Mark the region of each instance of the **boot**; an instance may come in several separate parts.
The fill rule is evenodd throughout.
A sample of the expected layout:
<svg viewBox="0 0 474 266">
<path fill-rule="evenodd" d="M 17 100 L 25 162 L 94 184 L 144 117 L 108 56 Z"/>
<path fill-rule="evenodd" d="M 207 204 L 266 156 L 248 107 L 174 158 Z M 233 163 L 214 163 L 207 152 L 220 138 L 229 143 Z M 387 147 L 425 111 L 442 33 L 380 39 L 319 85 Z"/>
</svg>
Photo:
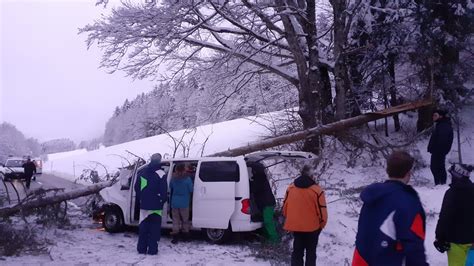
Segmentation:
<svg viewBox="0 0 474 266">
<path fill-rule="evenodd" d="M 171 243 L 173 244 L 177 244 L 179 241 L 179 234 L 173 234 L 172 237 Z"/>
<path fill-rule="evenodd" d="M 189 232 L 185 232 L 184 234 L 183 232 L 183 241 L 185 242 L 189 242 L 191 240 L 191 236 Z"/>
</svg>

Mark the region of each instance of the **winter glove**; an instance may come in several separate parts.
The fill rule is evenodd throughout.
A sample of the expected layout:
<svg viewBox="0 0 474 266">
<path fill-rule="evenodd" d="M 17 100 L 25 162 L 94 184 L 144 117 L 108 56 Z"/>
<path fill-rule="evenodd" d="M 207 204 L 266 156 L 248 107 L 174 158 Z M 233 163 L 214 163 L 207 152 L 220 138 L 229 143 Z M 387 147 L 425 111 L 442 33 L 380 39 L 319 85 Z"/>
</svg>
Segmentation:
<svg viewBox="0 0 474 266">
<path fill-rule="evenodd" d="M 435 240 L 433 244 L 434 244 L 435 248 L 441 253 L 443 253 L 450 250 L 450 243 L 442 241 L 436 240 Z"/>
</svg>

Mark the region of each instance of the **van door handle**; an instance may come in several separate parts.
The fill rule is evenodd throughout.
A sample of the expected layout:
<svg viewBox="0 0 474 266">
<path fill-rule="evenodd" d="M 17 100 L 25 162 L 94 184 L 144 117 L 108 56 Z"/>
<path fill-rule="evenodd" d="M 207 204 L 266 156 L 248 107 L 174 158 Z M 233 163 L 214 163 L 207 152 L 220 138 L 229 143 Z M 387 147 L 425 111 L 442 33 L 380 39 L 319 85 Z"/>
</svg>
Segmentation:
<svg viewBox="0 0 474 266">
<path fill-rule="evenodd" d="M 201 187 L 200 191 L 202 195 L 206 194 L 206 188 L 205 187 Z"/>
</svg>

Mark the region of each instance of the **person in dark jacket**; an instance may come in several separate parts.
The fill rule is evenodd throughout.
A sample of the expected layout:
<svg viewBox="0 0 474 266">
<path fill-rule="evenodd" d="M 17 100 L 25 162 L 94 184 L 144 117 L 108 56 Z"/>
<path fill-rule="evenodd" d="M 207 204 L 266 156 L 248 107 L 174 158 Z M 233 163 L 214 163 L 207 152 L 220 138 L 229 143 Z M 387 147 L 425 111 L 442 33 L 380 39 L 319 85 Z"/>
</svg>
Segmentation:
<svg viewBox="0 0 474 266">
<path fill-rule="evenodd" d="M 443 110 L 437 110 L 433 112 L 433 120 L 436 124 L 433 132 L 430 139 L 428 147 L 428 152 L 431 153 L 431 159 L 430 166 L 432 173 L 434 177 L 435 185 L 439 185 L 446 184 L 447 176 L 445 165 L 445 160 L 447 155 L 450 151 L 452 146 L 453 140 L 453 130 L 450 119 L 447 115 L 447 111 Z"/>
<path fill-rule="evenodd" d="M 161 168 L 161 154 L 152 154 L 150 163 L 138 171 L 134 188 L 136 192 L 136 198 L 140 211 L 139 237 L 137 247 L 138 253 L 143 254 L 156 255 L 158 252 L 158 245 L 161 235 L 161 223 L 163 206 L 167 199 L 167 193 L 168 187 L 166 174 Z"/>
<path fill-rule="evenodd" d="M 252 171 L 252 192 L 255 197 L 255 201 L 258 209 L 262 211 L 263 217 L 263 222 L 266 235 L 270 243 L 275 244 L 279 242 L 279 236 L 277 232 L 274 217 L 274 213 L 276 202 L 273 192 L 269 183 L 267 174 L 266 174 L 264 165 L 258 162 L 250 164 Z"/>
<path fill-rule="evenodd" d="M 313 179 L 313 169 L 306 164 L 301 171 L 301 176 L 295 179 L 294 183 L 288 187 L 284 201 L 283 208 L 283 215 L 285 218 L 284 229 L 293 233 L 294 240 L 293 243 L 293 251 L 291 257 L 291 266 L 315 266 L 317 257 L 316 252 L 319 239 L 319 235 L 326 225 L 328 220 L 328 216 L 324 191 L 317 185 Z"/>
<path fill-rule="evenodd" d="M 353 258 L 352 265 L 357 266 L 379 265 L 390 266 L 422 266 L 427 265 L 424 246 L 425 232 L 425 214 L 417 192 L 408 184 L 414 162 L 414 158 L 404 151 L 396 151 L 390 155 L 387 161 L 387 171 L 389 178 L 386 182 L 369 185 L 360 193 L 363 204 L 360 214 L 356 239 L 356 247 Z"/>
<path fill-rule="evenodd" d="M 474 167 L 460 164 L 450 166 L 449 171 L 452 177 L 452 182 L 444 197 L 440 214 L 436 230 L 436 240 L 434 243 L 435 247 L 442 253 L 447 251 L 448 255 L 448 266 L 465 265 L 469 251 L 474 240 L 474 185 L 469 178 L 471 172 Z"/>
<path fill-rule="evenodd" d="M 36 174 L 36 166 L 31 160 L 29 156 L 27 159 L 27 160 L 22 166 L 24 170 L 24 175 L 26 182 L 26 188 L 29 189 L 30 187 L 31 180 L 34 174 L 35 172 Z"/>
</svg>

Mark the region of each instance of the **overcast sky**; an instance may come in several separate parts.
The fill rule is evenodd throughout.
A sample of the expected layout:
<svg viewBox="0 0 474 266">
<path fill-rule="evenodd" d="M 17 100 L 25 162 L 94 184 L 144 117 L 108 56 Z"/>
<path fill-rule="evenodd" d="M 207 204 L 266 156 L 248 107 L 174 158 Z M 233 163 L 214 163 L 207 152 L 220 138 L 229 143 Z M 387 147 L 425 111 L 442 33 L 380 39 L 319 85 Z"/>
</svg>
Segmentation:
<svg viewBox="0 0 474 266">
<path fill-rule="evenodd" d="M 84 41 L 85 35 L 78 35 L 78 28 L 92 22 L 107 10 L 95 6 L 95 0 L 0 0 L 0 41 L 1 45 L 0 50 L 0 120 L 12 123 L 29 137 L 34 137 L 43 140 L 67 137 L 77 142 L 101 135 L 104 130 L 105 123 L 114 111 L 114 107 L 144 91 L 149 91 L 154 84 L 149 81 L 134 81 L 122 72 L 107 74 L 105 70 L 99 67 L 101 53 L 97 48 L 87 49 Z"/>
</svg>

